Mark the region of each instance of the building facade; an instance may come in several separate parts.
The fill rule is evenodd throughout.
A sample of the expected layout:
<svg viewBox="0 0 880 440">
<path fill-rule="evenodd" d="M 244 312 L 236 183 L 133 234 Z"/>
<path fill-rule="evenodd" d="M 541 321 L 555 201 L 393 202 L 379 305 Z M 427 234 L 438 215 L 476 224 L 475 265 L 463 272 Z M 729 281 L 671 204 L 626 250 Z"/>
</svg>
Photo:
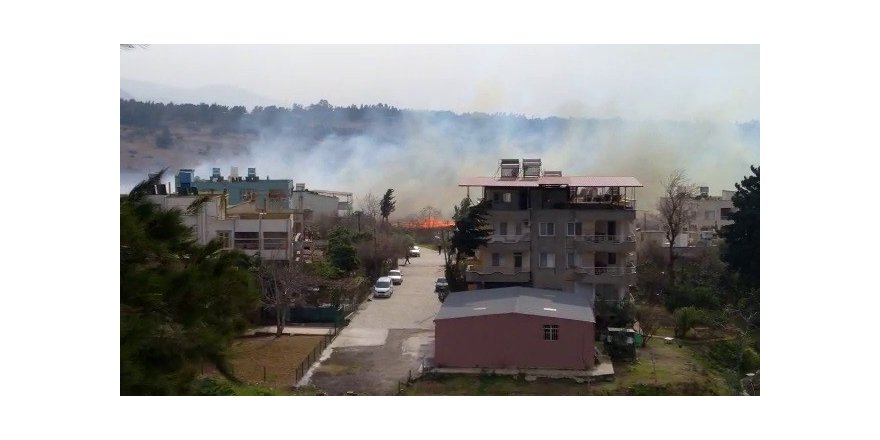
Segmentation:
<svg viewBox="0 0 880 440">
<path fill-rule="evenodd" d="M 261 209 L 267 211 L 292 210 L 291 195 L 294 189 L 294 182 L 288 179 L 261 179 L 256 173 L 256 168 L 248 168 L 248 174 L 244 177 L 238 176 L 238 167 L 232 167 L 229 177 L 222 176 L 219 168 L 213 168 L 211 177 L 206 179 L 196 176 L 194 169 L 180 169 L 175 176 L 175 192 L 180 195 L 219 193 L 227 192 L 229 204 L 234 205 L 249 200 L 255 200 Z"/>
<path fill-rule="evenodd" d="M 693 214 L 693 219 L 688 226 L 687 230 L 690 244 L 700 241 L 710 240 L 718 236 L 716 232 L 722 227 L 734 223 L 730 219 L 730 215 L 735 209 L 733 205 L 732 198 L 736 191 L 724 190 L 723 189 L 720 196 L 709 196 L 709 187 L 700 187 L 700 193 L 690 201 L 689 209 Z"/>
<path fill-rule="evenodd" d="M 228 203 L 234 211 L 259 212 L 277 214 L 292 214 L 294 219 L 293 230 L 295 234 L 304 232 L 313 224 L 325 218 L 333 218 L 351 215 L 352 205 L 352 193 L 347 192 L 307 189 L 304 183 L 295 184 L 289 179 L 261 179 L 256 173 L 256 168 L 248 168 L 248 176 L 239 177 L 237 166 L 232 168 L 229 176 L 223 176 L 218 168 L 213 168 L 210 179 L 203 179 L 195 175 L 194 169 L 180 169 L 175 176 L 173 192 L 180 195 L 226 194 Z"/>
<path fill-rule="evenodd" d="M 149 200 L 165 209 L 179 209 L 183 214 L 183 223 L 192 228 L 193 237 L 203 246 L 213 239 L 219 239 L 224 249 L 238 249 L 250 256 L 258 254 L 265 260 L 290 260 L 294 255 L 292 243 L 293 239 L 293 214 L 275 213 L 229 213 L 228 194 L 210 194 L 208 200 L 197 213 L 188 214 L 187 209 L 199 196 L 195 195 L 161 194 L 148 195 Z"/>
<path fill-rule="evenodd" d="M 557 291 L 518 287 L 512 287 L 464 292 L 451 292 L 435 318 L 434 360 L 437 367 L 524 369 L 537 368 L 585 370 L 594 367 L 595 321 L 592 309 L 586 298 Z"/>
<path fill-rule="evenodd" d="M 609 177 L 563 176 L 561 171 L 542 171 L 540 159 L 501 159 L 496 176 L 464 178 L 458 186 L 467 187 L 470 198 L 473 187 L 482 192 L 477 196 L 492 202 L 487 217 L 493 231 L 487 246 L 478 250 L 477 261 L 466 270 L 466 280 L 476 288 L 521 286 L 577 292 L 592 298 L 608 301 L 618 301 L 626 296 L 629 286 L 635 284 L 635 189 L 643 186 L 633 177 Z"/>
</svg>

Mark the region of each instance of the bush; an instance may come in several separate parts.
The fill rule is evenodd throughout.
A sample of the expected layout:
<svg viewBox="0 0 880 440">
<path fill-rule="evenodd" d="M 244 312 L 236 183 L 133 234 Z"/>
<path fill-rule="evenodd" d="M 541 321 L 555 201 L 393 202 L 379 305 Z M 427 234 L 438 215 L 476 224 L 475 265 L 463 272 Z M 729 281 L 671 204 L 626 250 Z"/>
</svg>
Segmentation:
<svg viewBox="0 0 880 440">
<path fill-rule="evenodd" d="M 741 374 L 756 371 L 759 369 L 760 362 L 759 355 L 755 350 L 750 347 L 746 347 L 743 352 L 742 363 L 737 371 L 739 342 L 735 340 L 730 341 L 720 341 L 711 345 L 708 355 L 712 361 L 721 367 L 735 371 Z"/>
<path fill-rule="evenodd" d="M 669 311 L 674 311 L 683 307 L 693 307 L 702 309 L 715 310 L 720 307 L 720 299 L 711 288 L 700 286 L 677 286 L 669 291 L 665 301 L 665 305 Z"/>
<path fill-rule="evenodd" d="M 676 310 L 673 315 L 675 323 L 675 336 L 680 338 L 685 336 L 687 332 L 696 326 L 706 323 L 707 319 L 706 313 L 703 311 L 694 307 L 684 307 Z"/>
</svg>

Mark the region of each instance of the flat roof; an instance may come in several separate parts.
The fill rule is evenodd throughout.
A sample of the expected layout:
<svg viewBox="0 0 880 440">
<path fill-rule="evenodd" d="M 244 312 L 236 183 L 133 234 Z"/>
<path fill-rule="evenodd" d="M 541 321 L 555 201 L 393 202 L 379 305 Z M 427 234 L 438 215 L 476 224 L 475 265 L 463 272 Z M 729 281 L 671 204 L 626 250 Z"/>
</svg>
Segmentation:
<svg viewBox="0 0 880 440">
<path fill-rule="evenodd" d="M 526 178 L 510 179 L 490 177 L 464 177 L 457 186 L 507 187 L 536 187 L 544 185 L 560 185 L 578 187 L 644 187 L 635 177 L 625 176 L 545 176 L 537 178 Z"/>
<path fill-rule="evenodd" d="M 439 320 L 513 313 L 529 315 L 542 316 L 590 322 L 595 322 L 594 314 L 588 296 L 575 293 L 525 287 L 508 287 L 502 288 L 454 292 L 449 293 L 435 319 Z"/>
</svg>

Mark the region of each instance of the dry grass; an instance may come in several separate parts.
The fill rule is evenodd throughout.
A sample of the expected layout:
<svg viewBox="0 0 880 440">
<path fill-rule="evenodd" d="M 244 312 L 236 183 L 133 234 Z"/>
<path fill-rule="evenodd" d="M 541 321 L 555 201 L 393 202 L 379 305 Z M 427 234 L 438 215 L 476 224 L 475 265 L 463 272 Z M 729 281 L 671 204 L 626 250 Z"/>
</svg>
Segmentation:
<svg viewBox="0 0 880 440">
<path fill-rule="evenodd" d="M 284 389 L 293 385 L 295 377 L 295 371 L 314 349 L 321 344 L 324 336 L 294 335 L 286 335 L 278 339 L 273 336 L 244 338 L 232 343 L 230 361 L 237 377 L 247 384 L 258 385 L 279 389 Z"/>
<path fill-rule="evenodd" d="M 540 379 L 530 382 L 520 377 L 483 375 L 428 375 L 414 382 L 404 393 L 410 395 L 611 395 L 640 394 L 633 390 L 648 387 L 647 394 L 730 394 L 724 381 L 701 361 L 698 354 L 688 345 L 668 344 L 655 338 L 644 348 L 639 350 L 639 360 L 631 363 L 625 362 L 615 362 L 615 376 L 614 381 L 578 384 L 573 379 Z"/>
</svg>

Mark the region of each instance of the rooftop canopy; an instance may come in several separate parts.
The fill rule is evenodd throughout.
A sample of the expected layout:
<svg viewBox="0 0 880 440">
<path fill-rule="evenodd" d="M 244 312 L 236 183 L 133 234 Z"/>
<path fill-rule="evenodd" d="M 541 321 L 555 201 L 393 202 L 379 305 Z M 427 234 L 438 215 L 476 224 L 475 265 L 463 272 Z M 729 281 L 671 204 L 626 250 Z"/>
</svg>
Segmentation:
<svg viewBox="0 0 880 440">
<path fill-rule="evenodd" d="M 545 175 L 536 179 L 526 180 L 519 180 L 499 179 L 491 177 L 465 177 L 459 182 L 458 186 L 470 187 L 528 187 L 551 186 L 590 187 L 644 187 L 635 177 L 617 176 L 549 176 Z"/>
</svg>

